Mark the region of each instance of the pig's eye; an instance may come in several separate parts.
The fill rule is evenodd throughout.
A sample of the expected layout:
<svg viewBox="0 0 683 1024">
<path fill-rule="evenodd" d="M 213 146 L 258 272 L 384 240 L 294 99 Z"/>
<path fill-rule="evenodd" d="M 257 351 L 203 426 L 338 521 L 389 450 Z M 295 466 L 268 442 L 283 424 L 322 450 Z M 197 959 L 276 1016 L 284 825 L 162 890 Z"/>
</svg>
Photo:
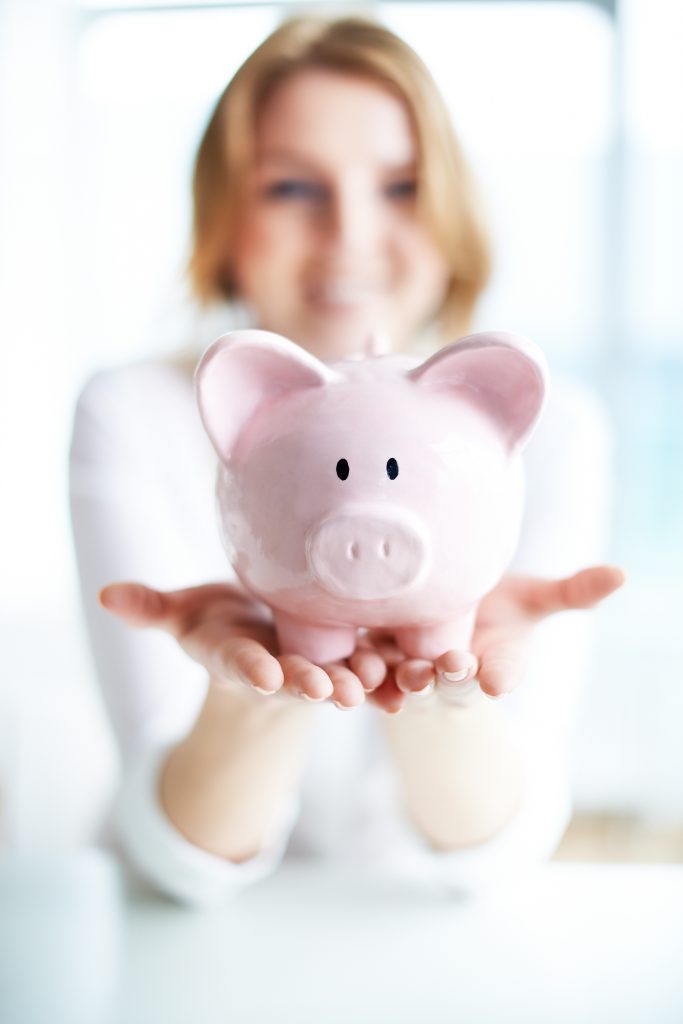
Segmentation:
<svg viewBox="0 0 683 1024">
<path fill-rule="evenodd" d="M 394 479 L 398 476 L 399 470 L 398 464 L 395 458 L 390 458 L 387 462 L 386 467 L 386 471 L 390 479 Z"/>
<path fill-rule="evenodd" d="M 346 459 L 340 459 L 336 465 L 336 472 L 338 477 L 342 480 L 346 480 L 349 474 L 349 465 Z"/>
</svg>

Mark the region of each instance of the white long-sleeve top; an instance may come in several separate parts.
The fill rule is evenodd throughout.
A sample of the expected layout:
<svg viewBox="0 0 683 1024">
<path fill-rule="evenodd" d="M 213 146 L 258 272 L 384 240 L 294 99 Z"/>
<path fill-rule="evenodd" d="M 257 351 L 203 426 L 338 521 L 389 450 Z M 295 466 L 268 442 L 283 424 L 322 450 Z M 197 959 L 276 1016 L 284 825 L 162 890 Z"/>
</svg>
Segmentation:
<svg viewBox="0 0 683 1024">
<path fill-rule="evenodd" d="M 216 457 L 200 422 L 189 372 L 179 364 L 148 361 L 96 373 L 83 387 L 75 412 L 70 458 L 71 511 L 83 606 L 96 671 L 122 756 L 122 780 L 105 834 L 134 868 L 168 895 L 195 906 L 214 904 L 275 869 L 283 856 L 312 855 L 369 860 L 463 891 L 478 890 L 531 867 L 551 854 L 568 823 L 571 807 L 569 776 L 570 743 L 589 652 L 589 612 L 571 612 L 549 619 L 537 628 L 527 678 L 501 705 L 523 731 L 528 756 L 526 797 L 516 818 L 492 840 L 446 854 L 432 850 L 413 828 L 403 810 L 395 777 L 372 704 L 346 714 L 327 702 L 319 706 L 301 790 L 286 808 L 269 841 L 254 859 L 235 864 L 192 845 L 172 824 L 161 809 L 157 786 L 160 769 L 170 747 L 190 731 L 206 694 L 207 672 L 188 658 L 171 637 L 161 631 L 132 629 L 101 608 L 96 597 L 105 584 L 129 579 L 165 590 L 234 578 L 218 535 L 214 496 Z M 549 577 L 565 575 L 603 559 L 610 509 L 613 435 L 601 403 L 579 383 L 554 379 L 540 422 L 523 455 L 526 472 L 526 507 L 519 547 L 509 570 Z"/>
</svg>

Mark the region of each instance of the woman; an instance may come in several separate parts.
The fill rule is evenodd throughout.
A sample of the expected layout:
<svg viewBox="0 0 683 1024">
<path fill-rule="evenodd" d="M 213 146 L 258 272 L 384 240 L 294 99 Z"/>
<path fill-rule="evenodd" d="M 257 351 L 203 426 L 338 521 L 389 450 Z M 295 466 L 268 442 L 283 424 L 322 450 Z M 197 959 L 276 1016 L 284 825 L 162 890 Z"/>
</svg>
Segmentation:
<svg viewBox="0 0 683 1024">
<path fill-rule="evenodd" d="M 112 842 L 145 876 L 170 895 L 195 905 L 209 904 L 274 870 L 285 851 L 362 858 L 422 872 L 462 892 L 490 885 L 549 856 L 569 818 L 568 748 L 581 668 L 572 661 L 582 623 L 548 633 L 553 651 L 544 659 L 533 625 L 554 611 L 592 606 L 622 583 L 624 574 L 608 567 L 584 569 L 599 553 L 607 447 L 605 426 L 593 402 L 575 389 L 557 397 L 528 451 L 529 498 L 522 540 L 512 571 L 480 606 L 471 652 L 449 651 L 433 664 L 404 660 L 388 637 L 370 634 L 344 664 L 314 666 L 298 656 L 279 655 L 269 614 L 236 584 L 188 585 L 199 579 L 225 580 L 226 564 L 212 516 L 214 459 L 195 412 L 191 375 L 199 350 L 184 362 L 139 365 L 98 374 L 85 386 L 76 412 L 71 465 L 73 524 L 86 613 L 101 685 L 122 749 L 124 778 L 111 823 Z M 442 101 L 424 65 L 406 45 L 381 26 L 357 18 L 331 22 L 302 18 L 282 25 L 243 65 L 218 102 L 199 148 L 194 177 L 194 238 L 190 277 L 199 298 L 227 297 L 252 325 L 286 335 L 325 360 L 355 354 L 371 332 L 380 333 L 396 348 L 426 351 L 465 334 L 489 269 L 488 245 L 473 187 Z M 96 603 L 99 588 L 118 579 L 147 580 L 167 592 L 132 583 L 107 586 Z M 502 704 L 488 699 L 510 693 Z"/>
</svg>

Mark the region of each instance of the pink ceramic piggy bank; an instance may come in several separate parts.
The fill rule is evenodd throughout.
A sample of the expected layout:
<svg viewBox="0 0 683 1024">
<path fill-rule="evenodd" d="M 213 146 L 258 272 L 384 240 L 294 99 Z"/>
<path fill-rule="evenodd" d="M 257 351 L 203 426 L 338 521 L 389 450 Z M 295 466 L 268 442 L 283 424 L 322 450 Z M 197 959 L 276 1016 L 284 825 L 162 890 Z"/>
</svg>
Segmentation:
<svg viewBox="0 0 683 1024">
<path fill-rule="evenodd" d="M 483 333 L 462 338 L 423 362 L 404 355 L 375 356 L 326 364 L 283 337 L 263 331 L 242 331 L 222 336 L 208 348 L 198 365 L 195 378 L 200 415 L 220 459 L 217 496 L 222 535 L 237 574 L 248 590 L 271 606 L 282 652 L 295 652 L 320 665 L 350 656 L 356 645 L 358 627 L 390 629 L 407 657 L 434 659 L 450 648 L 468 649 L 478 601 L 497 583 L 515 552 L 523 509 L 523 469 L 520 454 L 538 419 L 544 399 L 547 375 L 545 359 L 535 344 L 509 333 Z"/>
</svg>

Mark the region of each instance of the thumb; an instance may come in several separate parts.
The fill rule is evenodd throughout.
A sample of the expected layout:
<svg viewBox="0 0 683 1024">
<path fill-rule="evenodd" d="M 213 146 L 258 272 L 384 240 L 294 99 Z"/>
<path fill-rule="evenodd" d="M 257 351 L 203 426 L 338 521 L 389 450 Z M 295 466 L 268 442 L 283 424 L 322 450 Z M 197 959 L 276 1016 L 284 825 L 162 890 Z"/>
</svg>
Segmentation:
<svg viewBox="0 0 683 1024">
<path fill-rule="evenodd" d="M 583 569 L 570 576 L 556 579 L 543 579 L 535 577 L 522 577 L 514 581 L 516 596 L 518 602 L 531 617 L 539 619 L 561 611 L 587 609 L 592 608 L 624 584 L 626 575 L 622 568 L 609 565 L 599 565 Z"/>
<path fill-rule="evenodd" d="M 528 658 L 527 644 L 521 642 L 517 644 L 507 643 L 496 646 L 486 652 L 481 656 L 478 677 L 481 689 L 490 696 L 498 696 L 512 691 L 520 682 L 525 672 Z"/>
<path fill-rule="evenodd" d="M 99 592 L 98 599 L 102 607 L 114 614 L 133 627 L 164 626 L 168 613 L 168 609 L 162 593 L 142 584 L 125 582 L 107 585 Z"/>
</svg>

